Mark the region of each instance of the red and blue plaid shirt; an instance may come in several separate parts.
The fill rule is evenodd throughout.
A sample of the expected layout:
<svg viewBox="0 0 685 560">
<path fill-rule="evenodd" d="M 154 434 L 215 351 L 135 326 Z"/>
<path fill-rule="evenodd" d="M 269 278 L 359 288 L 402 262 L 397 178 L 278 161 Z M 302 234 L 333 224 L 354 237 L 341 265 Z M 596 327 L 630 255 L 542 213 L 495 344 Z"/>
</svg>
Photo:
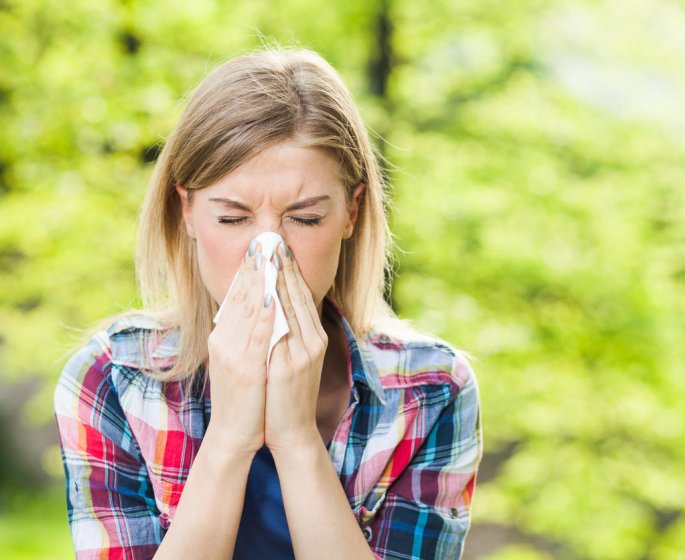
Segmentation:
<svg viewBox="0 0 685 560">
<path fill-rule="evenodd" d="M 391 559 L 459 559 L 470 523 L 470 510 L 482 448 L 479 392 L 473 372 L 463 353 L 435 338 L 403 339 L 373 330 L 362 340 L 358 340 L 338 308 L 333 306 L 348 340 L 348 372 L 352 388 L 350 402 L 330 444 L 329 453 L 352 510 L 376 557 Z M 55 414 L 66 478 L 66 498 L 70 529 L 77 559 L 152 559 L 169 526 L 209 421 L 211 408 L 208 382 L 204 394 L 190 391 L 185 381 L 162 383 L 142 374 L 141 342 L 155 339 L 151 357 L 158 367 L 172 363 L 179 332 L 162 332 L 153 320 L 141 316 L 119 320 L 96 335 L 66 363 L 54 393 Z"/>
</svg>

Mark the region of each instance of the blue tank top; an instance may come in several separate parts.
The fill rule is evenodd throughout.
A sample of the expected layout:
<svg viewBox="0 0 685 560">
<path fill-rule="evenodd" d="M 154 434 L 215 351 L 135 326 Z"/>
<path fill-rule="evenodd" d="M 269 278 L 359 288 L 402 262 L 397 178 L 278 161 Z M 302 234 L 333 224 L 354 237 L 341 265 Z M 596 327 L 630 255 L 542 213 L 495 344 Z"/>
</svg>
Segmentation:
<svg viewBox="0 0 685 560">
<path fill-rule="evenodd" d="M 265 444 L 254 457 L 248 477 L 243 510 L 236 540 L 233 560 L 251 560 L 265 558 L 276 560 L 295 559 L 294 553 L 287 523 L 279 480 L 273 458 L 267 446 Z"/>
</svg>

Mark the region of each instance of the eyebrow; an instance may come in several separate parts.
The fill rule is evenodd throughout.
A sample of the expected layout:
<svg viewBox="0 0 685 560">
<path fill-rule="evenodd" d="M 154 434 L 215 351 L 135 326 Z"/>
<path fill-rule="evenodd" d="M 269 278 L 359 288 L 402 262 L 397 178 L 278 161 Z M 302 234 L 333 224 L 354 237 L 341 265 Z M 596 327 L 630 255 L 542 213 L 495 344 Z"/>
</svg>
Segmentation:
<svg viewBox="0 0 685 560">
<path fill-rule="evenodd" d="M 298 210 L 304 208 L 316 205 L 317 203 L 330 200 L 332 198 L 328 195 L 321 195 L 300 200 L 290 205 L 286 209 L 286 211 Z M 216 202 L 228 207 L 250 212 L 250 208 L 244 204 L 236 200 L 223 197 L 217 197 L 208 199 L 212 202 Z"/>
</svg>

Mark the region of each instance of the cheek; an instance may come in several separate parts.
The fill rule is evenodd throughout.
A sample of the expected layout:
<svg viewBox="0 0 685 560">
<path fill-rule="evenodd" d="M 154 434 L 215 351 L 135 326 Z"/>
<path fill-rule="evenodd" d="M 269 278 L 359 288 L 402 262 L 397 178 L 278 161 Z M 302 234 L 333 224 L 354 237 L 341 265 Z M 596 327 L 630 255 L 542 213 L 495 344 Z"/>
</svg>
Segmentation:
<svg viewBox="0 0 685 560">
<path fill-rule="evenodd" d="M 316 235 L 301 236 L 290 241 L 302 276 L 311 292 L 315 303 L 319 304 L 330 288 L 333 283 L 337 270 L 340 252 L 340 246 L 341 240 L 340 236 L 322 232 Z"/>
<path fill-rule="evenodd" d="M 239 267 L 247 247 L 249 240 L 244 242 L 241 238 L 230 234 L 222 228 L 206 222 L 195 227 L 198 265 L 203 283 L 214 300 L 219 304 L 223 299 L 233 278 Z"/>
</svg>

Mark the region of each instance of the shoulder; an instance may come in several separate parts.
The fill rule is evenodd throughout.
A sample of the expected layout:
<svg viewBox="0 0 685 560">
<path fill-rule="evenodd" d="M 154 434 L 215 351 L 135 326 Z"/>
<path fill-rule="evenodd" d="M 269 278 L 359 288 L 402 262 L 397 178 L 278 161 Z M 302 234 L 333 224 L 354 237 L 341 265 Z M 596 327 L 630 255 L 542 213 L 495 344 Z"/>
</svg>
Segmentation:
<svg viewBox="0 0 685 560">
<path fill-rule="evenodd" d="M 167 326 L 160 319 L 142 313 L 128 315 L 114 320 L 105 331 L 110 344 L 112 363 L 130 368 L 141 369 L 162 369 L 172 365 L 177 355 L 177 347 L 179 340 L 179 329 Z"/>
<path fill-rule="evenodd" d="M 476 383 L 475 374 L 471 364 L 471 356 L 467 351 L 460 349 L 443 339 L 404 325 L 397 326 L 380 325 L 369 331 L 364 340 L 365 351 L 372 360 L 383 388 L 389 389 L 414 386 L 435 385 L 448 385 L 451 393 L 458 393 L 467 385 Z"/>
<path fill-rule="evenodd" d="M 111 367 L 111 351 L 108 337 L 106 331 L 98 331 L 68 359 L 61 373 L 54 393 L 55 405 L 57 412 L 71 400 L 75 399 L 86 399 L 89 394 L 92 401 L 93 396 L 99 393 L 102 383 L 108 379 Z"/>
<path fill-rule="evenodd" d="M 119 389 L 121 384 L 120 375 L 115 366 L 124 366 L 130 376 L 132 371 L 137 375 L 147 366 L 163 367 L 171 360 L 175 346 L 174 333 L 164 328 L 159 321 L 150 316 L 133 314 L 114 319 L 107 325 L 91 335 L 85 343 L 72 353 L 64 366 L 57 383 L 54 394 L 55 408 L 64 407 L 69 400 L 77 399 L 82 400 L 93 399 L 107 389 Z"/>
</svg>

